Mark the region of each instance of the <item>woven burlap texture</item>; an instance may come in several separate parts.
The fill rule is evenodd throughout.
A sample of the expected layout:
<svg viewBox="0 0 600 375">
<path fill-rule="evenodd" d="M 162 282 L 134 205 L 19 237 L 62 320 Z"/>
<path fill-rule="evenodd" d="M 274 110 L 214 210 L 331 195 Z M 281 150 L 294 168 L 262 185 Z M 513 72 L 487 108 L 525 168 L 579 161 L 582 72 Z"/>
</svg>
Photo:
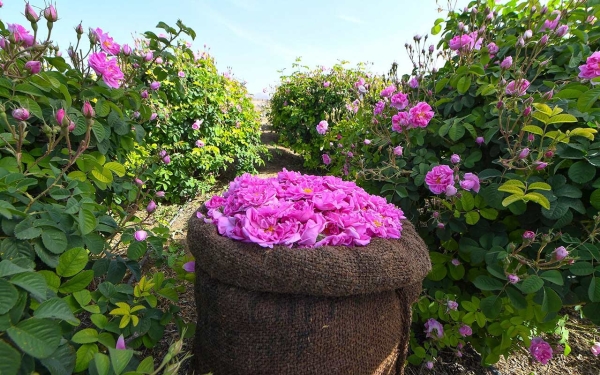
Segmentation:
<svg viewBox="0 0 600 375">
<path fill-rule="evenodd" d="M 196 374 L 233 375 L 291 375 L 326 374 L 335 375 L 364 374 L 383 375 L 402 374 L 410 330 L 411 306 L 421 292 L 421 282 L 431 268 L 427 248 L 409 221 L 403 221 L 402 239 L 396 240 L 374 238 L 367 247 L 323 247 L 312 249 L 299 249 L 277 246 L 272 249 L 232 240 L 218 234 L 214 225 L 205 223 L 194 214 L 189 221 L 187 242 L 196 262 L 196 278 L 195 295 L 198 314 L 194 351 L 195 363 L 192 369 Z"/>
</svg>

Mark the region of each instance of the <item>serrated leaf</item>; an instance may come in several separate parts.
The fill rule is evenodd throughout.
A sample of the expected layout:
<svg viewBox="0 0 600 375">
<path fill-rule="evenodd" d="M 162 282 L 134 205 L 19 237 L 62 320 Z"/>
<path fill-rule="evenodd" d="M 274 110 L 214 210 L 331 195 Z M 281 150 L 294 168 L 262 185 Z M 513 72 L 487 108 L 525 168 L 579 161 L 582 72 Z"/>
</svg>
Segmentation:
<svg viewBox="0 0 600 375">
<path fill-rule="evenodd" d="M 529 184 L 527 188 L 529 189 L 538 190 L 542 190 L 549 191 L 552 189 L 550 185 L 546 183 L 542 182 L 535 182 L 530 184 Z"/>
<path fill-rule="evenodd" d="M 35 358 L 48 358 L 58 347 L 62 336 L 59 325 L 54 324 L 52 320 L 45 319 L 29 318 L 18 323 L 8 328 L 6 332 L 13 342 L 24 352 Z"/>
<path fill-rule="evenodd" d="M 0 279 L 0 315 L 7 313 L 7 312 L 14 307 L 18 300 L 19 294 L 18 290 L 10 283 L 4 279 Z"/>
<path fill-rule="evenodd" d="M 117 162 L 108 162 L 103 166 L 107 169 L 111 171 L 115 174 L 120 177 L 123 177 L 126 173 L 125 167 L 121 164 Z"/>
<path fill-rule="evenodd" d="M 45 228 L 42 234 L 42 242 L 47 250 L 55 254 L 60 254 L 64 252 L 67 248 L 68 244 L 67 238 L 64 232 L 60 230 L 52 228 Z"/>
<path fill-rule="evenodd" d="M 547 115 L 543 113 L 539 112 L 533 112 L 532 115 L 532 117 L 545 124 L 549 121 L 550 117 Z"/>
<path fill-rule="evenodd" d="M 102 169 L 102 170 L 93 169 L 91 172 L 92 176 L 99 181 L 103 183 L 108 184 L 112 183 L 113 179 L 112 173 L 111 173 L 109 169 L 103 168 Z"/>
<path fill-rule="evenodd" d="M 543 287 L 544 283 L 544 282 L 539 276 L 535 275 L 531 275 L 525 279 L 520 285 L 520 288 L 523 293 L 528 294 L 534 293 L 536 292 Z"/>
<path fill-rule="evenodd" d="M 110 356 L 112 367 L 116 375 L 120 375 L 127 366 L 133 356 L 133 350 L 125 349 L 124 350 L 112 348 L 108 348 Z"/>
<path fill-rule="evenodd" d="M 11 360 L 4 360 L 0 361 L 0 374 L 5 375 L 17 375 L 19 371 L 21 364 L 21 355 L 18 351 L 8 344 L 2 340 L 0 340 L 0 358 L 7 359 Z"/>
<path fill-rule="evenodd" d="M 539 193 L 533 192 L 525 194 L 526 195 L 522 197 L 523 200 L 528 201 L 532 201 L 538 204 L 544 208 L 546 209 L 550 209 L 550 203 L 548 199 L 543 195 Z"/>
<path fill-rule="evenodd" d="M 478 212 L 474 211 L 470 211 L 465 214 L 465 220 L 468 225 L 475 225 L 480 219 L 480 215 Z"/>
<path fill-rule="evenodd" d="M 95 353 L 93 361 L 94 362 L 90 363 L 90 367 L 94 366 L 97 372 L 97 375 L 109 375 L 109 373 L 111 369 L 110 364 L 110 360 L 108 356 L 104 354 L 100 353 Z M 152 357 L 147 357 L 150 358 Z M 140 371 L 135 371 L 138 372 Z"/>
<path fill-rule="evenodd" d="M 86 328 L 77 332 L 72 336 L 71 341 L 72 341 L 79 344 L 86 344 L 93 343 L 98 341 L 98 331 L 92 328 Z"/>
<path fill-rule="evenodd" d="M 41 304 L 38 307 L 34 312 L 34 317 L 39 318 L 51 318 L 63 320 L 74 326 L 80 325 L 80 321 L 73 314 L 68 304 L 62 299 L 57 297 L 53 297 L 45 301 Z"/>
<path fill-rule="evenodd" d="M 60 256 L 58 266 L 56 272 L 59 276 L 66 277 L 70 277 L 75 275 L 84 269 L 87 264 L 89 260 L 89 257 L 86 249 L 78 247 L 80 248 L 74 248 L 67 251 Z"/>
<path fill-rule="evenodd" d="M 564 285 L 564 283 L 562 275 L 560 271 L 556 270 L 549 270 L 540 274 L 541 279 L 547 280 L 555 284 L 560 286 Z"/>
<path fill-rule="evenodd" d="M 552 116 L 547 123 L 549 125 L 550 124 L 563 123 L 571 123 L 576 122 L 578 121 L 576 117 L 572 115 L 568 114 L 557 114 L 559 115 Z"/>
<path fill-rule="evenodd" d="M 587 161 L 581 160 L 569 166 L 568 174 L 569 178 L 573 181 L 580 184 L 584 184 L 590 181 L 595 177 L 596 173 L 596 168 L 587 162 Z"/>
<path fill-rule="evenodd" d="M 523 199 L 523 195 L 513 194 L 503 199 L 502 204 L 504 207 L 508 207 L 511 204 L 518 201 L 522 201 Z"/>
<path fill-rule="evenodd" d="M 592 107 L 600 96 L 600 88 L 595 88 L 587 91 L 582 94 L 579 98 L 577 102 L 577 109 L 581 112 L 588 112 Z"/>
<path fill-rule="evenodd" d="M 64 294 L 72 293 L 81 290 L 85 288 L 89 285 L 92 280 L 94 276 L 94 270 L 87 270 L 81 272 L 77 274 L 73 277 L 65 282 L 60 286 L 59 291 Z"/>
<path fill-rule="evenodd" d="M 522 130 L 530 133 L 542 136 L 544 134 L 543 129 L 537 126 L 533 125 L 527 125 L 522 128 Z"/>
<path fill-rule="evenodd" d="M 552 110 L 548 105 L 541 103 L 532 103 L 533 107 L 538 111 L 549 116 L 551 116 L 553 111 Z"/>
<path fill-rule="evenodd" d="M 47 285 L 44 276 L 36 272 L 28 272 L 26 273 L 21 273 L 13 276 L 10 280 L 11 284 L 18 286 L 23 289 L 29 292 L 33 296 L 40 301 L 46 300 L 47 290 Z"/>
<path fill-rule="evenodd" d="M 76 362 L 75 371 L 76 373 L 85 371 L 89 366 L 89 364 L 97 353 L 99 353 L 98 345 L 94 343 L 85 344 L 81 345 L 77 351 L 76 356 Z"/>
<path fill-rule="evenodd" d="M 86 209 L 81 209 L 79 212 L 78 221 L 79 225 L 79 229 L 82 235 L 86 235 L 94 230 L 98 224 L 98 222 L 96 218 L 92 212 Z"/>
<path fill-rule="evenodd" d="M 474 279 L 473 284 L 478 288 L 485 291 L 502 290 L 505 284 L 499 280 L 495 278 L 489 276 L 481 275 Z"/>
</svg>

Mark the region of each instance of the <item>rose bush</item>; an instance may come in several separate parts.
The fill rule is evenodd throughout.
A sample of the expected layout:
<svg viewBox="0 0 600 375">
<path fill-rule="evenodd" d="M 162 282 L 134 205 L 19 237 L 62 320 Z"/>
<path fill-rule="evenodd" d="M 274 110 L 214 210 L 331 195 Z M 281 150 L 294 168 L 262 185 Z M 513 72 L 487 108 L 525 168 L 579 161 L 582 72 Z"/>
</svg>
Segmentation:
<svg viewBox="0 0 600 375">
<path fill-rule="evenodd" d="M 369 75 L 364 64 L 360 64 L 355 68 L 346 68 L 347 62 L 342 62 L 330 68 L 322 66 L 312 70 L 308 67 L 300 65 L 299 60 L 292 66 L 296 70 L 287 76 L 282 76 L 280 85 L 275 88 L 270 101 L 269 122 L 280 137 L 279 142 L 302 156 L 306 167 L 315 168 L 321 165 L 322 153 L 320 132 L 327 129 L 327 122 L 329 114 L 332 110 L 341 110 L 345 108 L 348 101 L 353 95 L 355 88 L 353 83 Z M 315 129 L 316 124 L 321 124 L 319 129 Z M 360 90 L 366 90 L 365 86 L 360 86 Z M 359 101 L 354 101 L 355 107 Z"/>
<path fill-rule="evenodd" d="M 156 203 L 165 194 L 126 170 L 124 164 L 128 155 L 144 142 L 145 134 L 141 121 L 133 119 L 128 114 L 150 112 L 150 106 L 143 102 L 141 92 L 147 83 L 142 72 L 154 63 L 132 54 L 129 46 L 117 44 L 108 33 L 98 28 L 91 29 L 86 39 L 81 23 L 75 28 L 76 44 L 68 49 L 69 63 L 51 42 L 53 24 L 58 20 L 56 7 L 49 5 L 38 12 L 27 2 L 25 12 L 31 30 L 17 23 L 0 23 L 0 215 L 0 358 L 0 374 L 34 373 L 66 374 L 83 372 L 100 373 L 175 373 L 180 363 L 181 340 L 174 344 L 166 356 L 157 363 L 150 357 L 143 359 L 136 350 L 153 347 L 163 337 L 166 326 L 174 321 L 182 335 L 187 325 L 177 315 L 179 309 L 176 304 L 181 286 L 161 272 L 144 276 L 143 265 L 147 258 L 162 259 L 164 246 L 169 239 L 169 228 L 160 225 L 150 228 Z M 194 37 L 193 31 L 178 21 L 177 29 L 158 24 L 177 36 L 184 34 Z M 46 21 L 47 33 L 41 30 L 42 14 Z"/>
<path fill-rule="evenodd" d="M 230 72 L 219 74 L 212 56 L 206 51 L 193 53 L 190 42 L 178 40 L 176 30 L 165 28 L 169 35 L 146 33 L 146 38 L 137 39 L 133 54 L 151 59 L 155 63 L 143 73 L 142 78 L 149 85 L 141 89 L 142 99 L 147 105 L 146 110 L 134 114 L 146 132 L 145 145 L 136 148 L 136 152 L 130 155 L 130 166 L 139 170 L 143 180 L 148 181 L 159 190 L 165 191 L 165 199 L 175 202 L 194 196 L 199 191 L 207 191 L 218 176 L 228 169 L 234 169 L 237 174 L 256 171 L 255 167 L 264 163 L 262 159 L 267 149 L 260 143 L 260 115 L 255 109 L 243 82 L 234 79 Z M 153 158 L 156 162 L 142 168 L 148 158 Z"/>
<path fill-rule="evenodd" d="M 425 294 L 415 307 L 411 362 L 432 368 L 441 350 L 462 356 L 462 347 L 469 342 L 482 356 L 483 364 L 492 364 L 523 346 L 537 362 L 546 363 L 557 353 L 569 355 L 569 330 L 586 329 L 571 322 L 565 308 L 569 308 L 598 325 L 600 321 L 600 249 L 597 245 L 600 223 L 600 182 L 596 167 L 600 166 L 600 143 L 597 139 L 600 89 L 593 87 L 600 81 L 598 67 L 599 34 L 596 26 L 600 3 L 596 1 L 541 4 L 536 1 L 511 2 L 504 4 L 472 2 L 470 8 L 450 12 L 446 19 L 437 19 L 431 33 L 443 36 L 439 46 L 427 45 L 427 37 L 416 36 L 406 47 L 415 69 L 408 75 L 397 76 L 395 65 L 383 82 L 356 82 L 368 90 L 355 90 L 357 112 L 330 110 L 329 130 L 316 132 L 317 120 L 313 124 L 328 172 L 354 179 L 369 192 L 380 194 L 402 208 L 408 218 L 414 221 L 430 248 L 433 269 L 424 284 Z M 287 99 L 282 95 L 274 105 Z"/>
</svg>

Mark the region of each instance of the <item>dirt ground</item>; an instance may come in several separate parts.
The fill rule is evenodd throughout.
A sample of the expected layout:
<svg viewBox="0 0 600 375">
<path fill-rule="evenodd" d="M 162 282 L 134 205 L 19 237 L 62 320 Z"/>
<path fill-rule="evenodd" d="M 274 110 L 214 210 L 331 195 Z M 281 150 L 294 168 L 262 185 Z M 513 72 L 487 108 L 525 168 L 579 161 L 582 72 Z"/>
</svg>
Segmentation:
<svg viewBox="0 0 600 375">
<path fill-rule="evenodd" d="M 489 375 L 600 375 L 600 357 L 594 357 L 590 351 L 592 337 L 574 332 L 571 335 L 571 354 L 566 357 L 561 354 L 554 357 L 548 365 L 535 364 L 531 363 L 529 354 L 524 352 L 512 356 L 507 360 L 502 360 L 492 368 L 483 368 L 480 364 L 479 355 L 472 349 L 465 350 L 465 355 L 461 358 L 457 358 L 453 354 L 443 355 L 439 358 L 433 370 L 428 370 L 423 366 L 407 366 L 405 375 Z M 270 157 L 262 167 L 258 168 L 259 176 L 268 177 L 274 176 L 285 167 L 289 170 L 306 172 L 302 166 L 302 159 L 289 150 L 276 145 L 277 136 L 265 122 L 263 126 L 262 141 L 269 148 Z M 201 195 L 179 207 L 171 207 L 171 229 L 174 234 L 174 240 L 180 242 L 182 246 L 186 246 L 185 241 L 188 219 L 196 212 L 198 207 L 213 194 L 217 194 L 227 188 L 229 181 L 221 181 L 210 195 Z M 187 284 L 185 293 L 181 296 L 178 304 L 181 308 L 180 316 L 187 322 L 193 322 L 196 318 L 196 313 L 193 288 Z M 167 329 L 163 341 L 156 347 L 145 354 L 160 358 L 162 354 L 166 353 L 169 343 L 177 338 L 177 329 L 173 326 Z M 263 114 L 263 121 L 267 100 L 255 100 L 255 105 Z M 181 366 L 179 374 L 188 374 L 189 361 Z M 185 339 L 183 351 L 191 351 L 191 339 Z M 173 272 L 166 266 L 159 269 L 170 275 L 174 277 Z"/>
</svg>

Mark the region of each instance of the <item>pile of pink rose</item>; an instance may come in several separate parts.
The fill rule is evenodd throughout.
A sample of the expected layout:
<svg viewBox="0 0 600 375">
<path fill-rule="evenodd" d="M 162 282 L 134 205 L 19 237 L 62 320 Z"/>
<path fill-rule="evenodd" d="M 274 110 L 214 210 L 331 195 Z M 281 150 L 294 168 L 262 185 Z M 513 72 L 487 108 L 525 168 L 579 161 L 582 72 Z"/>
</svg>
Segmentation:
<svg viewBox="0 0 600 375">
<path fill-rule="evenodd" d="M 331 176 L 319 176 L 305 175 L 284 169 L 277 177 L 263 179 L 247 174 L 237 177 L 222 196 L 214 196 L 204 204 L 208 210 L 204 221 L 216 225 L 219 234 L 239 241 L 256 243 L 263 247 L 284 246 L 310 248 L 330 245 L 339 246 L 368 245 L 372 237 L 391 238 L 396 239 L 401 237 L 402 226 L 401 220 L 406 218 L 401 210 L 381 197 L 370 195 L 353 183 Z"/>
</svg>

